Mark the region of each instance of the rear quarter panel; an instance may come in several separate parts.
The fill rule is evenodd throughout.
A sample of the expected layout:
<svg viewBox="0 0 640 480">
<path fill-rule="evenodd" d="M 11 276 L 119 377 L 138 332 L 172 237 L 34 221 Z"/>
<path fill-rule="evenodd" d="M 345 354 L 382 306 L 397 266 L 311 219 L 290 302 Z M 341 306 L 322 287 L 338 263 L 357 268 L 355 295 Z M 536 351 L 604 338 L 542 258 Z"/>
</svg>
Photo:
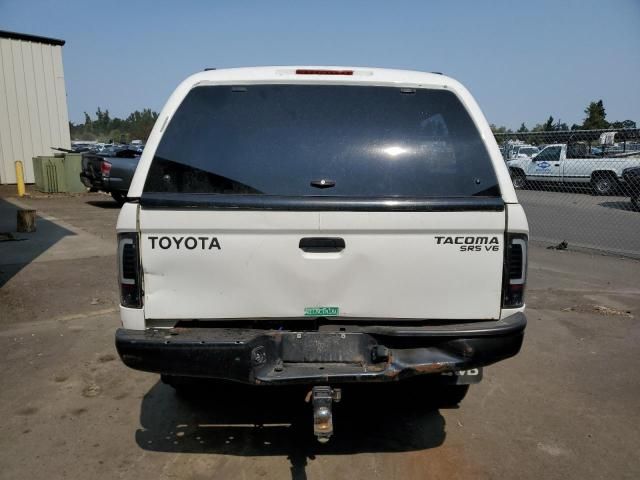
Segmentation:
<svg viewBox="0 0 640 480">
<path fill-rule="evenodd" d="M 128 191 L 137 166 L 139 162 L 139 158 L 124 158 L 114 157 L 107 160 L 112 164 L 112 166 L 109 178 L 109 182 L 106 186 L 107 190 Z"/>
</svg>

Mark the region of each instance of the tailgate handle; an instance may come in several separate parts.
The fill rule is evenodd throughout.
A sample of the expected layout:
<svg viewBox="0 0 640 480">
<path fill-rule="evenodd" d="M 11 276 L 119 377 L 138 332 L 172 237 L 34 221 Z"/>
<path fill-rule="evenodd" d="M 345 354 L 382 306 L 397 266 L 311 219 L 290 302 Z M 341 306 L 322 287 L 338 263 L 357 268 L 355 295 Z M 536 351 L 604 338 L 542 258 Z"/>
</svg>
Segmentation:
<svg viewBox="0 0 640 480">
<path fill-rule="evenodd" d="M 306 252 L 318 253 L 323 252 L 340 252 L 346 247 L 345 242 L 343 238 L 335 237 L 307 237 L 300 239 L 299 248 Z"/>
</svg>

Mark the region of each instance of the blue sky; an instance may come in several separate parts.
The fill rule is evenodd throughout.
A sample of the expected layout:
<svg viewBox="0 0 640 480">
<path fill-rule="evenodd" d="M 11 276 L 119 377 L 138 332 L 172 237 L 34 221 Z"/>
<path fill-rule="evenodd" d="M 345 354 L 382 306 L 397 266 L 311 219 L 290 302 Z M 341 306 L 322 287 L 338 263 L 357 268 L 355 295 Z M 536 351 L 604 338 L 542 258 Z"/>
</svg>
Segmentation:
<svg viewBox="0 0 640 480">
<path fill-rule="evenodd" d="M 67 40 L 63 53 L 70 119 L 76 122 L 83 120 L 83 111 L 94 112 L 98 105 L 121 117 L 144 106 L 159 110 L 175 86 L 186 76 L 205 67 L 300 64 L 327 64 L 390 67 L 443 72 L 461 81 L 472 91 L 490 122 L 517 128 L 522 120 L 530 126 L 544 121 L 549 114 L 569 124 L 582 121 L 587 102 L 603 98 L 609 121 L 631 119 L 640 123 L 640 0 L 580 1 L 371 1 L 179 1 L 0 0 L 0 29 L 50 36 Z"/>
</svg>

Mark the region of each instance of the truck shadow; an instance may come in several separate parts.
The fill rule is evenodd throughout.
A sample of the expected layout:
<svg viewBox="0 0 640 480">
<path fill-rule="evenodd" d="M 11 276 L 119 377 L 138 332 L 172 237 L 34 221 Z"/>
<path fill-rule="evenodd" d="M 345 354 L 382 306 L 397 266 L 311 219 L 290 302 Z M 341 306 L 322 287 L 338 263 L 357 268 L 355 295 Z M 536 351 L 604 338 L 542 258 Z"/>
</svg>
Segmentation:
<svg viewBox="0 0 640 480">
<path fill-rule="evenodd" d="M 121 207 L 116 201 L 112 200 L 90 200 L 92 201 L 87 201 L 86 203 L 92 206 L 105 209 L 120 209 Z"/>
<path fill-rule="evenodd" d="M 626 211 L 637 211 L 629 199 L 626 201 L 607 201 L 599 203 L 600 206 L 607 208 Z"/>
<path fill-rule="evenodd" d="M 334 435 L 328 444 L 319 444 L 313 435 L 311 406 L 304 401 L 308 388 L 292 386 L 280 387 L 255 387 L 231 384 L 219 384 L 217 388 L 209 386 L 185 396 L 178 394 L 170 387 L 158 382 L 145 396 L 141 404 L 140 428 L 136 433 L 136 442 L 142 449 L 158 452 L 189 453 L 207 453 L 246 456 L 287 456 L 291 463 L 293 478 L 303 478 L 307 460 L 318 455 L 339 455 L 359 453 L 416 451 L 437 447 L 443 443 L 445 436 L 445 422 L 438 410 L 427 403 L 428 391 L 420 392 L 413 386 L 398 384 L 350 385 L 343 387 L 343 400 L 334 406 Z"/>
<path fill-rule="evenodd" d="M 585 186 L 581 186 L 558 184 L 533 181 L 529 181 L 525 189 L 526 190 L 544 192 L 556 192 L 576 194 L 583 194 L 592 195 L 592 192 L 590 188 Z"/>
<path fill-rule="evenodd" d="M 594 196 L 592 188 L 587 184 L 558 184 L 551 182 L 546 182 L 530 181 L 524 189 L 518 189 L 520 190 L 524 190 L 544 192 L 553 192 L 575 194 L 584 194 L 590 196 Z M 609 193 L 603 194 L 598 194 L 597 196 L 605 198 L 609 197 L 624 196 L 626 192 L 621 188 L 617 188 Z"/>
<path fill-rule="evenodd" d="M 108 210 L 120 210 L 120 205 L 115 200 L 111 200 L 110 197 L 106 197 L 105 196 L 106 200 L 89 200 L 86 204 L 93 206 L 91 207 L 105 208 Z"/>
<path fill-rule="evenodd" d="M 0 238 L 0 288 L 21 270 L 65 237 L 75 235 L 75 233 L 64 228 L 51 221 L 45 219 L 38 215 L 36 222 L 36 232 L 30 233 L 16 233 L 16 213 L 19 207 L 4 199 L 0 198 L 0 233 L 4 234 Z"/>
</svg>

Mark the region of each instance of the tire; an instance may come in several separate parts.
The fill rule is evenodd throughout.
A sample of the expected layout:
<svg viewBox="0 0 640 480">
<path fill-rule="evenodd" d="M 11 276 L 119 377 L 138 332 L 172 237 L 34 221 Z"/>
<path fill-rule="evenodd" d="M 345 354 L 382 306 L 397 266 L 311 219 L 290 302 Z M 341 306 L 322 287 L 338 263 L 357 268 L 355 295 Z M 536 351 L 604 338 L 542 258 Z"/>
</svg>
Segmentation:
<svg viewBox="0 0 640 480">
<path fill-rule="evenodd" d="M 177 393 L 184 394 L 188 394 L 193 392 L 203 385 L 202 379 L 161 374 L 161 382 L 173 388 Z"/>
<path fill-rule="evenodd" d="M 524 189 L 526 186 L 526 178 L 524 174 L 522 172 L 518 171 L 513 171 L 511 175 L 512 180 L 514 188 L 517 189 Z"/>
<path fill-rule="evenodd" d="M 178 397 L 188 400 L 207 398 L 218 395 L 220 391 L 231 392 L 238 388 L 249 387 L 253 386 L 242 385 L 234 382 L 219 379 L 195 377 L 167 375 L 161 374 L 161 382 L 171 387 L 175 392 Z"/>
<path fill-rule="evenodd" d="M 126 201 L 126 196 L 123 192 L 115 191 L 110 192 L 110 193 L 112 197 L 119 205 L 119 206 L 123 206 Z"/>
<path fill-rule="evenodd" d="M 465 397 L 469 389 L 470 385 L 455 385 L 443 383 L 437 378 L 433 378 L 427 375 L 415 377 L 404 381 L 409 397 L 422 406 L 427 406 L 430 408 L 456 408 Z"/>
<path fill-rule="evenodd" d="M 631 199 L 631 203 L 634 209 L 640 211 L 640 195 L 634 195 L 636 196 L 631 196 L 630 201 Z"/>
<path fill-rule="evenodd" d="M 434 389 L 434 401 L 437 407 L 441 408 L 454 407 L 458 406 L 467 395 L 470 385 L 443 385 Z"/>
<path fill-rule="evenodd" d="M 592 189 L 594 195 L 608 195 L 613 193 L 617 186 L 617 182 L 611 175 L 603 175 L 593 176 L 591 183 Z"/>
</svg>

